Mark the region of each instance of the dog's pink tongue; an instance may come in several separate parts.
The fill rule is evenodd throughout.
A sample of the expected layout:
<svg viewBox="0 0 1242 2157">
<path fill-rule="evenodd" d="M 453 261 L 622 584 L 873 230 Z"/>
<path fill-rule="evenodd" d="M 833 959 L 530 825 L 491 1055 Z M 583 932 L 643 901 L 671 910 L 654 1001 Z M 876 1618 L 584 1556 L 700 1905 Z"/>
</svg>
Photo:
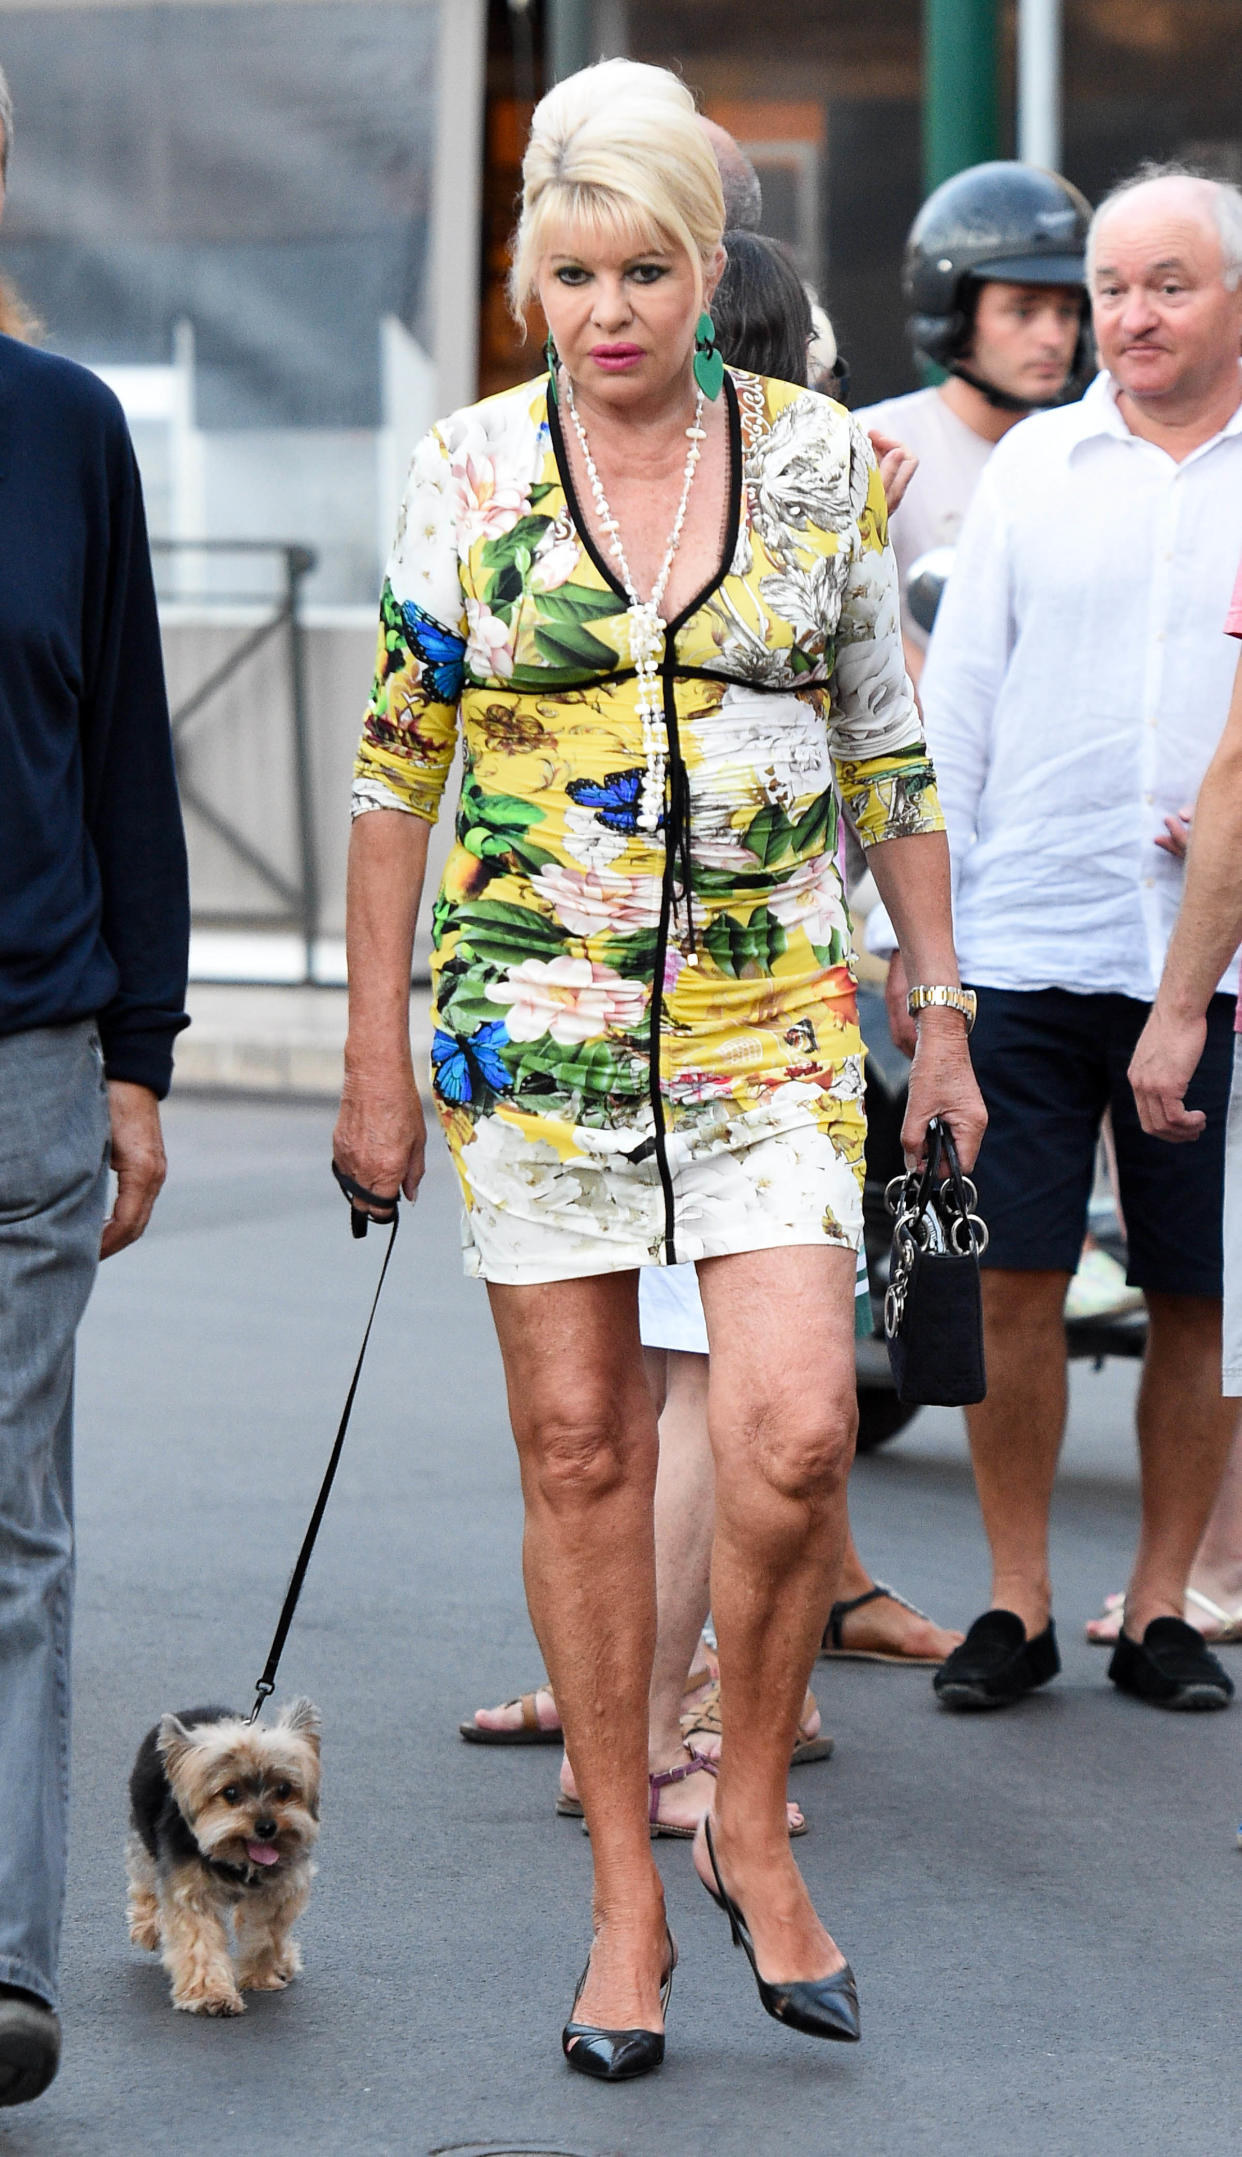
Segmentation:
<svg viewBox="0 0 1242 2157">
<path fill-rule="evenodd" d="M 277 1847 L 270 1844 L 258 1842 L 250 1842 L 246 1845 L 248 1857 L 252 1863 L 262 1866 L 271 1866 L 278 1863 L 280 1854 Z"/>
</svg>

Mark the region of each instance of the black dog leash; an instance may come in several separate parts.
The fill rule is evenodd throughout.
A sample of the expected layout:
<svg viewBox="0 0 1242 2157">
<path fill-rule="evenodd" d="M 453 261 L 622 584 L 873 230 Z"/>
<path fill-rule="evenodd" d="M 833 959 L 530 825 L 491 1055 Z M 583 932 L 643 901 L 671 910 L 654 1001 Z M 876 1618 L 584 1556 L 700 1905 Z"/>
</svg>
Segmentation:
<svg viewBox="0 0 1242 2157">
<path fill-rule="evenodd" d="M 330 1459 L 289 1584 L 262 1676 L 257 1680 L 255 1701 L 247 1721 L 255 1723 L 266 1699 L 274 1693 L 276 1675 L 338 1468 L 376 1312 L 395 1243 L 399 1221 L 400 1192 L 388 1198 L 370 1192 L 340 1170 L 334 1160 L 332 1171 L 351 1208 L 351 1229 L 355 1238 L 365 1237 L 371 1218 L 383 1225 L 391 1224 L 389 1238 L 365 1331 L 343 1409 Z M 363 1210 L 359 1202 L 384 1211 L 374 1216 Z"/>
</svg>

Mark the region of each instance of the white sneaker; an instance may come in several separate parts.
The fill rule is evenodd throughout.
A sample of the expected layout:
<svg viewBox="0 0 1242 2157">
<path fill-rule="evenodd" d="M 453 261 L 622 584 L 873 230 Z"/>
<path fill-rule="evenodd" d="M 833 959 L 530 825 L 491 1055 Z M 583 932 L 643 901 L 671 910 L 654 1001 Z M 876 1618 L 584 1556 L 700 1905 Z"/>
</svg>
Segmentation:
<svg viewBox="0 0 1242 2157">
<path fill-rule="evenodd" d="M 1144 1300 L 1141 1289 L 1127 1285 L 1124 1268 L 1104 1250 L 1096 1248 L 1084 1252 L 1067 1291 L 1064 1312 L 1066 1320 L 1096 1319 L 1120 1315 L 1141 1307 Z"/>
</svg>

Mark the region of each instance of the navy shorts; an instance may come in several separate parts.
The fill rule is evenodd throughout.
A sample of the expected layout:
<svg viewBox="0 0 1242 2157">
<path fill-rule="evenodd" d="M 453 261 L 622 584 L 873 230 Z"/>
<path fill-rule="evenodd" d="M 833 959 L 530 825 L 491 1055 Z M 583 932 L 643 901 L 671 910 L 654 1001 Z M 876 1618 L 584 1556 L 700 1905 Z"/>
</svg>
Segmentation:
<svg viewBox="0 0 1242 2157">
<path fill-rule="evenodd" d="M 1175 1145 L 1145 1135 L 1126 1073 L 1150 1005 L 1118 994 L 981 989 L 969 1048 L 990 1121 L 973 1175 L 991 1238 L 983 1265 L 1003 1269 L 1075 1271 L 1083 1243 L 1099 1133 L 1105 1111 L 1111 1109 L 1121 1209 L 1127 1231 L 1129 1283 L 1156 1292 L 1216 1297 L 1222 1294 L 1222 1226 L 1225 1136 L 1233 1049 L 1234 999 L 1219 994 L 1210 1001 L 1206 1049 L 1186 1095 L 1187 1106 L 1205 1111 L 1207 1128 L 1195 1143 Z"/>
</svg>

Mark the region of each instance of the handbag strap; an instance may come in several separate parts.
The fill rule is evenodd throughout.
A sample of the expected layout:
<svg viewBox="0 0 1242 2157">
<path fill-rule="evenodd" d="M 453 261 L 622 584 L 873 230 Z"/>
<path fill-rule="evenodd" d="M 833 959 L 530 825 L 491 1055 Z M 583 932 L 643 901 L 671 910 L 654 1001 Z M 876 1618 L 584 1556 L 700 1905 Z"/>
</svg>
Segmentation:
<svg viewBox="0 0 1242 2157">
<path fill-rule="evenodd" d="M 277 1671 L 337 1472 L 376 1312 L 395 1244 L 399 1222 L 399 1194 L 391 1199 L 376 1199 L 374 1203 L 392 1207 L 390 1233 L 368 1319 L 324 1478 L 291 1576 L 262 1675 L 256 1682 L 256 1697 L 247 1722 L 255 1723 L 264 1702 L 274 1691 Z M 353 1234 L 366 1234 L 355 1223 L 366 1216 L 353 1212 Z M 343 1189 L 347 1182 L 333 1166 Z M 373 1194 L 362 1192 L 369 1199 Z"/>
<path fill-rule="evenodd" d="M 946 1235 L 949 1248 L 957 1255 L 967 1255 L 958 1239 L 964 1232 L 968 1250 L 978 1253 L 987 1247 L 987 1228 L 978 1215 L 975 1187 L 963 1173 L 951 1127 L 942 1117 L 931 1117 L 927 1127 L 927 1158 L 922 1171 L 911 1171 L 904 1180 L 890 1185 L 890 1208 L 908 1218 L 920 1218 L 933 1211 Z M 892 1193 L 901 1190 L 900 1204 L 893 1204 Z"/>
</svg>

